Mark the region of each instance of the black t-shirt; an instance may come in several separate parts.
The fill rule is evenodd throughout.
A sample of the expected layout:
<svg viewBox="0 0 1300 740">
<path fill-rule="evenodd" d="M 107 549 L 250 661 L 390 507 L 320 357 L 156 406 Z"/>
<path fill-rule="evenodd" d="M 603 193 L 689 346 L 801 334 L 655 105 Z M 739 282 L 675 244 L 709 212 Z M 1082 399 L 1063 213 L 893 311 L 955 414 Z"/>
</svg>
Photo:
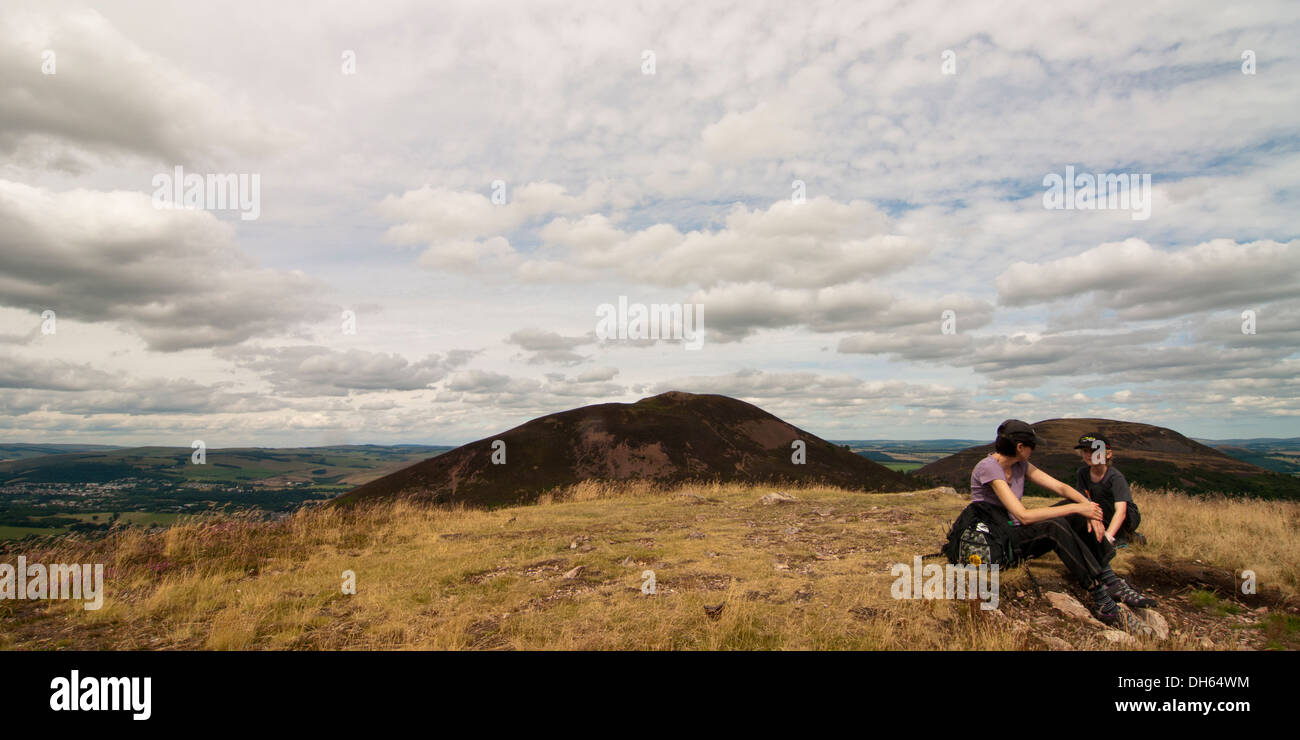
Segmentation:
<svg viewBox="0 0 1300 740">
<path fill-rule="evenodd" d="M 1095 502 L 1102 506 L 1109 519 L 1115 508 L 1115 503 L 1122 501 L 1132 505 L 1132 498 L 1129 486 L 1124 476 L 1115 466 L 1110 465 L 1100 481 L 1093 483 L 1090 472 L 1090 466 L 1083 466 L 1078 469 L 1076 476 L 1076 489 L 1086 494 Z"/>
</svg>

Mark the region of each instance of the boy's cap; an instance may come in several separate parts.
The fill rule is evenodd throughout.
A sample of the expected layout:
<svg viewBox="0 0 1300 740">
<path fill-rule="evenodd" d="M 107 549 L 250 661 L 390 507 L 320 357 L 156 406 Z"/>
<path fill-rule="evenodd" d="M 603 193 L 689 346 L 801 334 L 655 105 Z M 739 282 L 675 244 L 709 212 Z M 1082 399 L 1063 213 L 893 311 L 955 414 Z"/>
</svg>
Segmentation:
<svg viewBox="0 0 1300 740">
<path fill-rule="evenodd" d="M 1111 449 L 1111 441 L 1099 433 L 1090 433 L 1080 437 L 1077 444 L 1073 449 L 1083 449 L 1090 450 L 1094 449 L 1093 442 L 1098 441 L 1104 444 L 1106 449 Z"/>
<path fill-rule="evenodd" d="M 998 426 L 997 435 L 1008 437 L 1014 441 L 1039 446 L 1043 444 L 1043 439 L 1037 435 L 1033 427 L 1024 421 L 1013 419 L 1008 419 Z"/>
</svg>

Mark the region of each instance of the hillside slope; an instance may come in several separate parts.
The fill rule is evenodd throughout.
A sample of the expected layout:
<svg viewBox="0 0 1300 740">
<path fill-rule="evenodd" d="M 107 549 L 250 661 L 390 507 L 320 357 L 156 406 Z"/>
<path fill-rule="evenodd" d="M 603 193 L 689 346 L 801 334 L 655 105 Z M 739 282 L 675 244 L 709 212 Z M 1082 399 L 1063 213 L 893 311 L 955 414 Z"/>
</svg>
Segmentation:
<svg viewBox="0 0 1300 740">
<path fill-rule="evenodd" d="M 1156 488 L 1180 489 L 1192 493 L 1212 492 L 1268 498 L 1300 499 L 1300 479 L 1272 472 L 1230 456 L 1167 428 L 1142 423 L 1095 418 L 1045 420 L 1032 424 L 1046 443 L 1033 452 L 1031 463 L 1073 486 L 1075 470 L 1082 464 L 1074 447 L 1079 437 L 1090 432 L 1099 432 L 1110 439 L 1114 449 L 1114 462 L 1130 482 Z M 965 450 L 919 468 L 913 475 L 920 479 L 951 485 L 961 490 L 969 490 L 971 470 L 980 459 L 992 453 L 994 446 L 990 443 Z"/>
<path fill-rule="evenodd" d="M 915 486 L 903 475 L 791 425 L 753 405 L 721 395 L 702 395 L 671 391 L 630 404 L 610 403 L 583 407 L 538 418 L 503 433 L 479 440 L 356 488 L 335 500 L 344 504 L 394 497 L 488 507 L 535 501 L 547 491 L 589 480 L 613 481 L 642 480 L 664 484 L 695 480 L 755 483 L 820 483 L 858 490 L 903 491 Z M 794 465 L 792 443 L 800 439 L 806 444 L 806 463 Z M 492 463 L 494 441 L 504 442 L 505 464 Z"/>
</svg>

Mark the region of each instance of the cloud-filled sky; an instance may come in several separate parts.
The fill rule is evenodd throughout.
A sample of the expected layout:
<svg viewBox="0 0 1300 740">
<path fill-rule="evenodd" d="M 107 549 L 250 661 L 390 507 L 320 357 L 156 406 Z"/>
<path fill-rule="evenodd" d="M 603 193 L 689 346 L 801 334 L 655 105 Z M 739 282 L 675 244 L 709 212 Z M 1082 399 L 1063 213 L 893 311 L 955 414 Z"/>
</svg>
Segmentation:
<svg viewBox="0 0 1300 740">
<path fill-rule="evenodd" d="M 735 395 L 828 439 L 988 437 L 1001 419 L 1097 416 L 1159 424 L 1196 437 L 1300 436 L 1300 5 L 1195 3 L 686 2 L 638 3 L 229 2 L 217 4 L 52 1 L 0 7 L 0 441 L 232 446 L 471 441 L 553 411 L 677 390 Z M 610 340 L 597 330 L 600 309 L 620 302 L 700 307 L 704 344 L 695 351 L 674 340 Z M 1046 208 L 1045 193 L 1070 169 L 1108 183 L 1132 174 L 1144 207 L 1100 199 L 1101 208 Z M 179 167 L 182 174 L 232 175 L 256 209 L 159 201 Z"/>
</svg>

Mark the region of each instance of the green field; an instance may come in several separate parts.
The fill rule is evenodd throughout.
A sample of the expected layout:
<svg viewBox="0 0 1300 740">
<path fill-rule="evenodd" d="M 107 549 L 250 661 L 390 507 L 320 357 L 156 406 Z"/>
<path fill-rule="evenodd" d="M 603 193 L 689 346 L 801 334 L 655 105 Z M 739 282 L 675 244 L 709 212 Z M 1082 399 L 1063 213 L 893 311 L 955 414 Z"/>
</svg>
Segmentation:
<svg viewBox="0 0 1300 740">
<path fill-rule="evenodd" d="M 193 464 L 189 448 L 146 447 L 69 451 L 57 446 L 0 445 L 0 450 L 16 456 L 0 462 L 0 540 L 81 531 L 102 531 L 117 511 L 120 521 L 135 525 L 171 525 L 179 517 L 219 509 L 251 508 L 285 513 L 307 502 L 330 498 L 367 481 L 446 451 L 448 447 L 416 445 L 381 446 L 363 445 L 305 448 L 209 448 L 204 464 Z"/>
<path fill-rule="evenodd" d="M 129 511 L 118 513 L 118 521 L 137 526 L 148 526 L 153 525 L 170 526 L 182 515 L 174 513 Z M 28 535 L 39 535 L 62 534 L 68 531 L 68 526 L 34 527 L 0 525 L 0 540 L 20 539 Z M 109 523 L 112 519 L 114 512 L 86 512 L 53 515 L 43 518 L 71 518 L 90 523 Z"/>
<path fill-rule="evenodd" d="M 20 539 L 29 535 L 38 535 L 63 534 L 68 530 L 64 527 L 50 528 L 21 527 L 0 525 L 0 540 L 9 540 Z"/>
</svg>

